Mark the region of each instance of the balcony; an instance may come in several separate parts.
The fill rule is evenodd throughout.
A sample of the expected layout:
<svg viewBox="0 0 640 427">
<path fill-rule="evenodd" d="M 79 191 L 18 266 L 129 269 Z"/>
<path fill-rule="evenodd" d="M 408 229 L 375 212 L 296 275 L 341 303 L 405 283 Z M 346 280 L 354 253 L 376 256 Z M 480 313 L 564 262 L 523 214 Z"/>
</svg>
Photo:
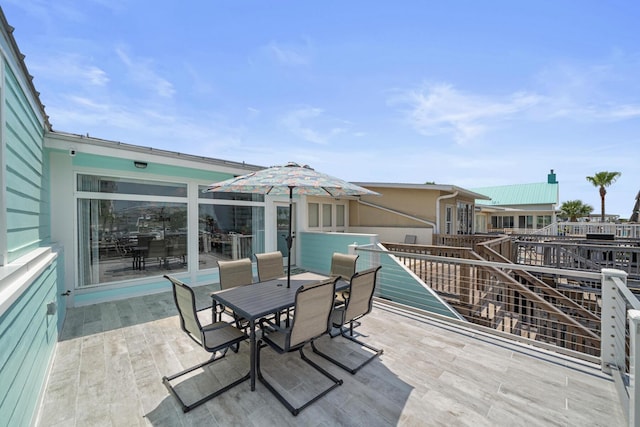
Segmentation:
<svg viewBox="0 0 640 427">
<path fill-rule="evenodd" d="M 209 355 L 196 346 L 180 329 L 171 293 L 165 293 L 70 309 L 57 347 L 37 426 L 96 425 L 362 425 L 375 426 L 402 425 L 626 425 L 613 380 L 594 363 L 518 342 L 492 333 L 490 329 L 455 321 L 380 299 L 376 301 L 373 311 L 356 330 L 364 340 L 384 349 L 384 354 L 353 376 L 327 363 L 310 352 L 310 356 L 346 382 L 294 418 L 260 382 L 252 393 L 247 382 L 184 415 L 178 404 L 162 384 L 161 377 L 207 359 Z M 242 344 L 238 354 L 232 354 L 207 372 L 197 371 L 184 387 L 200 394 L 230 371 L 233 375 L 245 373 L 249 365 L 248 344 Z M 302 367 L 298 355 L 276 356 L 266 351 L 265 366 L 280 366 L 276 378 L 288 378 L 286 386 L 294 394 L 314 386 L 297 374 Z M 208 295 L 213 288 L 204 286 L 196 288 L 202 307 L 210 302 Z M 340 347 L 342 338 L 327 339 L 318 345 Z M 347 356 L 357 359 L 360 355 L 357 351 Z"/>
</svg>

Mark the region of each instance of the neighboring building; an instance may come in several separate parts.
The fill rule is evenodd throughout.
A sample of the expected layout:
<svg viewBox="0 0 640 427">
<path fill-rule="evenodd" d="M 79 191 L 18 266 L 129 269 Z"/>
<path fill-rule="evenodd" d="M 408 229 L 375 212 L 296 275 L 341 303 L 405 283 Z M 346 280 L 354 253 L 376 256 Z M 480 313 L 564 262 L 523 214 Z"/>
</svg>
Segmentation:
<svg viewBox="0 0 640 427">
<path fill-rule="evenodd" d="M 556 175 L 552 169 L 547 177 L 547 182 L 526 184 L 519 184 L 500 186 L 476 188 L 470 190 L 487 196 L 489 200 L 475 200 L 479 210 L 476 214 L 476 232 L 525 233 L 530 233 L 556 222 L 556 211 L 559 201 L 559 184 L 556 179 Z"/>
<path fill-rule="evenodd" d="M 433 245 L 433 234 L 473 234 L 475 203 L 480 200 L 488 200 L 488 198 L 477 192 L 450 185 L 357 182 L 356 184 L 380 193 L 382 196 L 367 196 L 350 202 L 349 230 L 354 232 L 358 231 L 377 234 L 381 241 L 403 242 L 406 235 L 417 235 L 417 244 Z"/>
</svg>

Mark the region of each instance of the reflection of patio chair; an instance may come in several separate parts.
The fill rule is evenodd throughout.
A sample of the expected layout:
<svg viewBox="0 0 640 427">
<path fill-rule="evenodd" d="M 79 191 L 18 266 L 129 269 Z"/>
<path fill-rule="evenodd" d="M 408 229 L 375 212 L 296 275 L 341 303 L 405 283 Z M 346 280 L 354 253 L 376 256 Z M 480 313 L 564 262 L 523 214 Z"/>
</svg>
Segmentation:
<svg viewBox="0 0 640 427">
<path fill-rule="evenodd" d="M 227 261 L 219 260 L 217 261 L 219 269 L 220 283 L 220 289 L 222 290 L 229 289 L 234 287 L 252 284 L 253 280 L 252 264 L 250 258 L 243 258 L 245 259 Z M 218 319 L 222 321 L 222 314 L 225 310 L 229 314 L 234 317 L 239 326 L 240 322 L 246 323 L 232 311 L 221 305 L 219 307 L 216 303 L 216 308 L 215 312 Z"/>
<path fill-rule="evenodd" d="M 254 254 L 257 262 L 258 280 L 263 281 L 279 278 L 284 276 L 283 257 L 282 253 L 278 251 L 266 253 Z"/>
<path fill-rule="evenodd" d="M 282 328 L 266 319 L 260 320 L 260 327 L 263 333 L 262 337 L 257 346 L 258 350 L 256 363 L 258 378 L 293 415 L 297 415 L 300 411 L 319 399 L 338 386 L 342 384 L 342 380 L 335 377 L 307 357 L 303 352 L 303 348 L 306 344 L 327 333 L 330 329 L 329 320 L 332 311 L 336 278 L 303 286 L 297 290 L 295 300 L 295 312 L 290 328 Z M 298 350 L 303 361 L 311 366 L 330 380 L 332 384 L 302 405 L 295 407 L 263 377 L 261 369 L 260 354 L 264 342 L 281 354 Z"/>
<path fill-rule="evenodd" d="M 378 270 L 382 267 L 378 266 L 355 274 L 351 279 L 349 296 L 344 305 L 337 306 L 332 315 L 332 320 L 333 326 L 340 328 L 340 333 L 343 337 L 360 345 L 374 352 L 375 353 L 357 367 L 352 368 L 320 351 L 316 348 L 313 342 L 311 344 L 314 352 L 351 373 L 354 374 L 364 366 L 378 356 L 382 354 L 383 350 L 375 348 L 356 339 L 353 335 L 353 326 L 356 321 L 370 312 L 372 308 L 373 297 Z M 344 328 L 346 324 L 350 324 L 348 328 Z"/>
<path fill-rule="evenodd" d="M 191 404 L 186 404 L 172 385 L 170 381 L 213 363 L 225 357 L 229 348 L 235 345 L 236 349 L 240 342 L 248 338 L 244 333 L 226 322 L 217 322 L 204 326 L 200 323 L 197 313 L 202 310 L 196 310 L 194 292 L 189 286 L 169 276 L 163 276 L 172 283 L 174 299 L 180 319 L 181 329 L 192 339 L 206 350 L 212 354 L 212 358 L 204 362 L 173 375 L 163 377 L 163 382 L 169 391 L 178 401 L 182 408 L 183 412 L 187 412 L 250 378 L 250 373 L 213 392 Z M 222 352 L 216 355 L 218 351 Z"/>
<path fill-rule="evenodd" d="M 359 255 L 344 254 L 335 252 L 332 257 L 330 275 L 332 277 L 348 280 L 356 273 L 356 263 Z M 336 293 L 336 303 L 344 303 L 345 299 L 348 298 L 348 290 Z"/>
<path fill-rule="evenodd" d="M 146 254 L 145 253 L 145 258 L 156 259 L 159 263 L 159 267 L 165 264 L 166 266 L 167 248 L 166 243 L 164 239 L 160 240 L 150 240 L 148 244 L 148 250 Z"/>
<path fill-rule="evenodd" d="M 174 257 L 179 259 L 182 265 L 186 265 L 187 245 L 187 236 L 180 236 L 175 238 L 173 244 L 168 247 L 168 256 Z"/>
</svg>

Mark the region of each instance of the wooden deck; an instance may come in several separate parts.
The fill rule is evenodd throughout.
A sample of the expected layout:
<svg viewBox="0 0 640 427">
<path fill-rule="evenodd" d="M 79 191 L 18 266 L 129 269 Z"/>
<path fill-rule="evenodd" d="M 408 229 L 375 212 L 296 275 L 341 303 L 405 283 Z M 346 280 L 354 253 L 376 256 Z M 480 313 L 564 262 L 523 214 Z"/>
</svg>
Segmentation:
<svg viewBox="0 0 640 427">
<path fill-rule="evenodd" d="M 161 377 L 208 359 L 208 354 L 198 347 L 180 329 L 171 293 L 153 295 L 69 310 L 51 371 L 38 426 L 133 426 L 137 425 L 172 426 L 206 425 L 281 426 L 394 426 L 624 426 L 625 422 L 613 382 L 594 365 L 408 313 L 402 313 L 379 302 L 358 330 L 363 340 L 384 349 L 384 354 L 353 376 L 308 352 L 309 356 L 344 380 L 344 384 L 294 418 L 259 381 L 255 392 L 250 392 L 248 381 L 185 415 L 161 382 Z M 319 381 L 300 360 L 297 353 L 283 356 L 264 350 L 263 370 L 296 396 L 305 396 Z M 182 385 L 185 393 L 203 394 L 212 383 L 246 373 L 249 365 L 248 344 L 242 344 L 238 354 L 232 354 L 206 371 L 198 371 Z M 340 338 L 321 340 L 318 346 L 356 361 L 364 351 Z M 204 307 L 209 301 L 209 288 L 195 288 Z"/>
</svg>

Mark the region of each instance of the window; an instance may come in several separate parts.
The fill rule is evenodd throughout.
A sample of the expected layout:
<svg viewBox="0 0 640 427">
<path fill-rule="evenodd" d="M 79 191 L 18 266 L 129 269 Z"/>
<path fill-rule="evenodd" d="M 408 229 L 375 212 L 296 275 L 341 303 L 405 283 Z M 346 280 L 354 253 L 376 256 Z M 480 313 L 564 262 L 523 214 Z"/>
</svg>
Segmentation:
<svg viewBox="0 0 640 427">
<path fill-rule="evenodd" d="M 493 229 L 513 228 L 514 226 L 514 217 L 512 216 L 491 216 L 491 224 Z"/>
<path fill-rule="evenodd" d="M 339 204 L 337 205 L 336 206 L 336 226 L 339 227 L 345 227 L 345 205 Z"/>
<path fill-rule="evenodd" d="M 453 220 L 453 206 L 451 205 L 447 205 L 445 211 L 445 234 L 452 234 Z"/>
<path fill-rule="evenodd" d="M 519 217 L 519 223 L 518 228 L 525 229 L 532 229 L 533 227 L 533 216 L 531 215 L 522 215 L 520 216 Z"/>
<path fill-rule="evenodd" d="M 310 228 L 313 227 L 319 227 L 319 204 L 317 203 L 309 203 L 308 206 L 308 225 Z"/>
<path fill-rule="evenodd" d="M 551 215 L 539 215 L 535 218 L 537 218 L 537 223 L 536 228 L 540 229 L 545 227 L 551 224 Z"/>
<path fill-rule="evenodd" d="M 256 253 L 264 252 L 264 198 L 263 194 L 228 193 L 218 192 L 212 193 L 206 192 L 206 186 L 199 186 L 198 227 L 199 269 L 217 268 L 217 259 L 230 259 L 251 258 Z"/>
<path fill-rule="evenodd" d="M 471 234 L 473 231 L 473 205 L 468 203 L 458 202 L 457 204 L 458 230 L 458 234 Z"/>
<path fill-rule="evenodd" d="M 331 227 L 332 225 L 332 205 L 330 204 L 323 204 L 322 207 L 322 223 L 323 227 Z"/>
<path fill-rule="evenodd" d="M 78 260 L 79 286 L 83 287 L 162 274 L 169 268 L 174 272 L 187 271 L 187 184 L 160 182 L 79 174 L 77 178 L 77 206 Z"/>
</svg>

